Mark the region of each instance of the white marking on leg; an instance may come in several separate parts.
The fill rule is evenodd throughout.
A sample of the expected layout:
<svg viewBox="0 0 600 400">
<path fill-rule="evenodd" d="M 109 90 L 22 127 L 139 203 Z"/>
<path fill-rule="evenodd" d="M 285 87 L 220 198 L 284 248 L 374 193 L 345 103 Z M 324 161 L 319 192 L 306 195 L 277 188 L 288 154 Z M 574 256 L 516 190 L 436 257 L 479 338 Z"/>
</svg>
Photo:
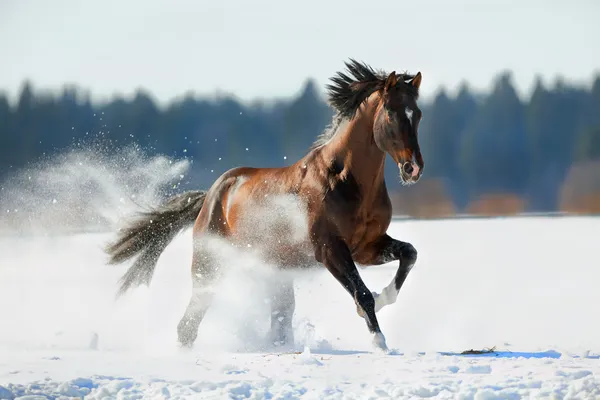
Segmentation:
<svg viewBox="0 0 600 400">
<path fill-rule="evenodd" d="M 387 305 L 390 305 L 396 302 L 399 293 L 396 289 L 394 279 L 390 284 L 384 288 L 380 294 L 374 293 L 375 301 L 375 312 L 377 312 Z"/>
<path fill-rule="evenodd" d="M 372 293 L 375 299 L 375 312 L 377 312 L 385 306 L 393 304 L 396 302 L 399 292 L 396 288 L 395 279 L 394 279 L 385 287 L 380 294 L 374 292 Z M 413 268 L 414 264 L 412 264 L 407 267 L 407 276 L 410 271 Z"/>
<path fill-rule="evenodd" d="M 376 313 L 384 307 L 384 306 L 393 304 L 397 299 L 399 293 L 396 289 L 394 279 L 390 284 L 383 289 L 381 293 L 372 292 L 375 302 L 374 309 Z M 360 317 L 365 318 L 365 314 L 363 309 L 357 303 L 357 313 Z"/>
</svg>

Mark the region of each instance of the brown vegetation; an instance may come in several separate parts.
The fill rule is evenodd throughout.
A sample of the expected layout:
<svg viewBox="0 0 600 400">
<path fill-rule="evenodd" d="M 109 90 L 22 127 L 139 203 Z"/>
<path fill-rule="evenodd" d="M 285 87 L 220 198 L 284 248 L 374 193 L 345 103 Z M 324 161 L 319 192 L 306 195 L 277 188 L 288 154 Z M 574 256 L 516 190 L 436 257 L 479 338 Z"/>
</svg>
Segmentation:
<svg viewBox="0 0 600 400">
<path fill-rule="evenodd" d="M 525 200 L 514 194 L 508 193 L 500 193 L 498 194 L 489 194 L 481 196 L 468 204 L 465 211 L 467 214 L 487 216 L 499 216 L 516 215 L 525 212 Z"/>
<path fill-rule="evenodd" d="M 600 213 L 600 161 L 596 160 L 574 164 L 570 169 L 562 187 L 560 195 L 559 206 L 560 211 L 577 214 Z"/>
</svg>

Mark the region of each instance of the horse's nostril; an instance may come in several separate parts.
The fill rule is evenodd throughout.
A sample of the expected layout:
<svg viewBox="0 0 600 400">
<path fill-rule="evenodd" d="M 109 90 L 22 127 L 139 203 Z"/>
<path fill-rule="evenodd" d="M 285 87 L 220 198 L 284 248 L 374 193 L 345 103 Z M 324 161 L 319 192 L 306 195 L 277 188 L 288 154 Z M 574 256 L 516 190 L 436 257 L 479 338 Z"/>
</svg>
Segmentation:
<svg viewBox="0 0 600 400">
<path fill-rule="evenodd" d="M 405 162 L 403 165 L 403 169 L 405 173 L 410 174 L 408 175 L 412 174 L 413 170 L 413 168 L 412 163 L 408 162 Z"/>
</svg>

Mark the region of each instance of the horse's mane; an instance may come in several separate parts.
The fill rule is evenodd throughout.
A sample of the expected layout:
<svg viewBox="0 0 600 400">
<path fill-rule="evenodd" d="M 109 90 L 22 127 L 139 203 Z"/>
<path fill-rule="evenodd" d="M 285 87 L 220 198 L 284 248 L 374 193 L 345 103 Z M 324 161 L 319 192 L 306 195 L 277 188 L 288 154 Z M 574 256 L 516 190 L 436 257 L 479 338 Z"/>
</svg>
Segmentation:
<svg viewBox="0 0 600 400">
<path fill-rule="evenodd" d="M 333 118 L 332 122 L 314 142 L 312 148 L 319 147 L 329 141 L 336 133 L 340 125 L 344 120 L 352 118 L 363 102 L 365 102 L 372 93 L 383 88 L 388 74 L 384 70 L 376 71 L 368 65 L 357 61 L 351 58 L 345 65 L 350 75 L 344 72 L 338 72 L 329 80 L 333 83 L 326 85 L 329 103 L 335 109 L 336 113 Z M 414 78 L 414 76 L 406 73 L 396 74 L 400 84 L 403 84 L 403 89 L 416 97 L 418 96 L 418 89 L 404 82 Z"/>
</svg>

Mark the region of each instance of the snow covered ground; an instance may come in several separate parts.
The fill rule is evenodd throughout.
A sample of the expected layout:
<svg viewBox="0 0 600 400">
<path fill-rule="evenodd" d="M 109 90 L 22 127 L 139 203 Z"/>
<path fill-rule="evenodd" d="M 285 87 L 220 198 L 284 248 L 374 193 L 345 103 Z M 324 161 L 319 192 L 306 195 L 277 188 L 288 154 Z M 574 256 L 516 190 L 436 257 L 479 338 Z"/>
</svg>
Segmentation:
<svg viewBox="0 0 600 400">
<path fill-rule="evenodd" d="M 49 236 L 0 236 L 0 399 L 24 396 L 108 398 L 330 398 L 334 399 L 403 398 L 484 399 L 507 398 L 600 398 L 600 322 L 598 318 L 600 266 L 597 256 L 600 218 L 533 218 L 424 221 L 394 221 L 390 234 L 414 244 L 419 251 L 419 261 L 406 282 L 397 303 L 380 311 L 379 320 L 393 355 L 374 354 L 364 322 L 357 315 L 352 300 L 325 270 L 301 274 L 296 278 L 297 304 L 295 320 L 296 349 L 280 351 L 265 344 L 269 308 L 262 294 L 270 272 L 257 260 L 232 254 L 232 264 L 244 273 L 227 278 L 222 284 L 215 303 L 203 321 L 195 348 L 186 352 L 177 348 L 175 327 L 187 303 L 190 290 L 191 235 L 189 231 L 176 238 L 160 260 L 152 285 L 135 290 L 116 300 L 116 282 L 127 266 L 107 266 L 100 246 L 113 236 L 102 233 Z M 369 287 L 379 292 L 394 275 L 395 263 L 360 271 Z M 455 354 L 468 349 L 480 349 L 495 346 L 500 353 L 472 356 Z"/>
</svg>

